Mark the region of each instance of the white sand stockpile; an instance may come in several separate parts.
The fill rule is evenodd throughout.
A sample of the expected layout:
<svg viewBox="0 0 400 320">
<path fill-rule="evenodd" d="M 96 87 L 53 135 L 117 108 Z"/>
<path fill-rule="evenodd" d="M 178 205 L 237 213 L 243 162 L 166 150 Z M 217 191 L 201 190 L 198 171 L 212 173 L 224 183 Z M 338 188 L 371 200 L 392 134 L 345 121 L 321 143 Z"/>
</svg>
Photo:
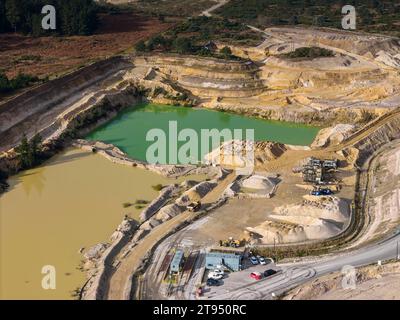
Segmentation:
<svg viewBox="0 0 400 320">
<path fill-rule="evenodd" d="M 274 194 L 277 187 L 277 182 L 273 178 L 260 175 L 253 175 L 246 179 L 242 181 L 242 189 L 241 191 L 250 196 L 266 197 L 270 197 Z"/>
<path fill-rule="evenodd" d="M 273 187 L 274 189 L 275 184 L 270 178 L 258 175 L 252 175 L 252 176 L 248 178 L 243 181 L 243 187 L 251 189 L 268 190 L 272 190 Z"/>
<path fill-rule="evenodd" d="M 230 167 L 241 168 L 247 166 L 251 166 L 258 163 L 264 163 L 281 156 L 287 149 L 285 145 L 280 143 L 261 141 L 253 142 L 255 141 L 235 140 L 232 140 L 225 142 L 219 147 L 204 156 L 205 163 L 211 163 Z"/>
<path fill-rule="evenodd" d="M 261 224 L 253 228 L 247 228 L 247 230 L 255 234 L 261 243 L 270 244 L 274 242 L 274 240 L 278 243 L 285 243 L 300 242 L 310 240 L 317 240 L 329 238 L 334 236 L 341 232 L 349 218 L 349 207 L 346 201 L 333 196 L 321 197 L 305 196 L 305 200 L 300 204 L 282 206 L 275 209 L 273 214 L 268 215 L 267 220 Z"/>
</svg>

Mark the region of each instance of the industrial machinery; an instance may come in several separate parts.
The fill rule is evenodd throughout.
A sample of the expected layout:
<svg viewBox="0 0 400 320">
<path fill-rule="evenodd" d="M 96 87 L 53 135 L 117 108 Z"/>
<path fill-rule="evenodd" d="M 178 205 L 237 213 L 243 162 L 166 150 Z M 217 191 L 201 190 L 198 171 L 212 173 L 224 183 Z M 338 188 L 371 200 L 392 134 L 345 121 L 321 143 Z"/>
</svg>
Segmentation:
<svg viewBox="0 0 400 320">
<path fill-rule="evenodd" d="M 220 246 L 226 247 L 239 248 L 241 245 L 241 241 L 233 239 L 232 237 L 228 237 L 230 238 L 226 240 L 220 240 Z"/>
</svg>

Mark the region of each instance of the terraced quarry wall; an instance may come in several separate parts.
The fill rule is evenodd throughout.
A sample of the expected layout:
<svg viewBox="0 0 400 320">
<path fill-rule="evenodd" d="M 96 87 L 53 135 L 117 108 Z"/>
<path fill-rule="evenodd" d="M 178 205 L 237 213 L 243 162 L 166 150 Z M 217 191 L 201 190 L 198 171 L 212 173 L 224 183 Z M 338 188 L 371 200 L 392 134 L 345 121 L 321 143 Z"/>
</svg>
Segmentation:
<svg viewBox="0 0 400 320">
<path fill-rule="evenodd" d="M 157 71 L 163 76 L 172 81 L 184 89 L 188 90 L 195 95 L 203 98 L 218 97 L 247 97 L 261 94 L 266 88 L 264 81 L 260 76 L 260 69 L 255 63 L 248 61 L 228 61 L 218 59 L 195 57 L 186 57 L 170 55 L 166 56 L 160 56 L 144 57 L 134 59 L 134 64 L 138 66 L 146 66 Z"/>
<path fill-rule="evenodd" d="M 357 156 L 356 160 L 356 164 L 360 167 L 365 163 L 367 159 L 373 155 L 379 149 L 386 144 L 396 139 L 400 139 L 400 111 L 396 111 L 380 120 L 378 120 L 369 127 L 368 125 L 362 132 L 362 137 L 353 145 L 356 151 L 347 149 L 347 153 L 353 157 Z"/>
<path fill-rule="evenodd" d="M 46 130 L 48 134 L 57 130 L 63 121 L 70 120 L 72 115 L 77 113 L 95 104 L 104 98 L 106 91 L 100 92 L 110 86 L 112 86 L 122 80 L 121 72 L 131 66 L 130 62 L 124 58 L 120 57 L 114 57 L 88 66 L 66 76 L 47 83 L 28 91 L 5 103 L 0 106 L 0 151 L 5 151 L 13 147 L 21 138 L 24 133 L 29 137 Z"/>
<path fill-rule="evenodd" d="M 169 55 L 158 54 L 132 57 L 114 57 L 84 68 L 76 72 L 33 89 L 5 103 L 0 106 L 0 152 L 8 150 L 18 143 L 25 132 L 30 139 L 35 133 L 42 133 L 46 137 L 55 137 L 62 132 L 76 115 L 95 106 L 106 103 L 112 106 L 133 104 L 135 100 L 135 92 L 134 85 L 138 84 L 151 89 L 149 99 L 155 98 L 151 95 L 159 86 L 166 90 L 163 103 L 176 103 L 175 95 L 186 92 L 197 105 L 269 119 L 314 124 L 352 123 L 361 120 L 364 110 L 373 116 L 380 115 L 390 109 L 398 106 L 396 99 L 400 98 L 400 80 L 394 70 L 386 70 L 371 62 L 340 54 L 330 58 L 321 58 L 309 60 L 292 61 L 270 56 L 265 60 L 256 62 L 241 60 L 226 60 L 193 56 Z"/>
</svg>

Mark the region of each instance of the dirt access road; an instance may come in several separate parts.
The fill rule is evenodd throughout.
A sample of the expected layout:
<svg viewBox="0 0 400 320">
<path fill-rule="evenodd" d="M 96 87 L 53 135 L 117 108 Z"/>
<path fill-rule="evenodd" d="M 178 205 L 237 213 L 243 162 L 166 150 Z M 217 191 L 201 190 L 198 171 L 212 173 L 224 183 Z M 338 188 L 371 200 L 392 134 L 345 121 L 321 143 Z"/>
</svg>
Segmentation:
<svg viewBox="0 0 400 320">
<path fill-rule="evenodd" d="M 212 12 L 226 4 L 231 0 L 216 0 L 217 2 L 217 3 L 208 9 L 203 11 L 200 15 L 201 16 L 211 17 L 212 16 Z"/>
<path fill-rule="evenodd" d="M 400 109 L 396 109 L 377 118 L 342 142 L 340 144 L 321 149 L 305 150 L 287 150 L 281 157 L 271 160 L 261 168 L 267 171 L 272 172 L 286 168 L 291 169 L 299 164 L 299 162 L 308 157 L 325 158 L 337 158 L 336 152 L 352 146 L 371 135 L 375 131 L 396 118 L 400 116 Z"/>
<path fill-rule="evenodd" d="M 129 284 L 131 280 L 131 276 L 140 265 L 142 260 L 148 253 L 154 249 L 156 244 L 162 239 L 169 234 L 169 232 L 179 226 L 186 221 L 193 219 L 198 214 L 193 212 L 185 211 L 185 212 L 160 225 L 155 228 L 135 246 L 131 253 L 122 261 L 109 280 L 109 286 L 107 298 L 109 300 L 125 300 L 129 299 Z M 217 201 L 221 196 L 229 184 L 233 182 L 236 177 L 235 171 L 228 175 L 211 191 L 201 200 L 204 205 L 211 204 Z"/>
</svg>

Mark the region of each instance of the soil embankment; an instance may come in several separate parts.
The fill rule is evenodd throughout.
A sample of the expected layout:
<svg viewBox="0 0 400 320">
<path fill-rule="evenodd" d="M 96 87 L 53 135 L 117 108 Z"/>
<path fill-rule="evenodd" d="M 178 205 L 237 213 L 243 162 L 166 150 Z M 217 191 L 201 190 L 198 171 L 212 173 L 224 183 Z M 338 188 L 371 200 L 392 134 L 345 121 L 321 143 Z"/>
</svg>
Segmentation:
<svg viewBox="0 0 400 320">
<path fill-rule="evenodd" d="M 347 274 L 340 273 L 336 273 L 319 278 L 311 282 L 292 290 L 283 297 L 284 300 L 376 300 L 386 299 L 391 300 L 400 300 L 400 291 L 398 290 L 400 283 L 400 266 L 399 262 L 391 262 L 381 266 L 377 265 L 372 265 L 360 268 L 355 271 L 354 284 Z"/>
<path fill-rule="evenodd" d="M 1 105 L 0 110 L 0 151 L 6 151 L 14 147 L 20 141 L 24 132 L 29 139 L 36 133 L 42 133 L 45 129 L 47 133 L 42 136 L 46 138 L 59 129 L 68 118 L 98 103 L 112 88 L 112 82 L 117 83 L 122 81 L 121 72 L 131 65 L 128 61 L 120 57 L 115 57 L 100 62 L 79 70 L 62 78 L 54 80 L 28 91 Z"/>
</svg>

